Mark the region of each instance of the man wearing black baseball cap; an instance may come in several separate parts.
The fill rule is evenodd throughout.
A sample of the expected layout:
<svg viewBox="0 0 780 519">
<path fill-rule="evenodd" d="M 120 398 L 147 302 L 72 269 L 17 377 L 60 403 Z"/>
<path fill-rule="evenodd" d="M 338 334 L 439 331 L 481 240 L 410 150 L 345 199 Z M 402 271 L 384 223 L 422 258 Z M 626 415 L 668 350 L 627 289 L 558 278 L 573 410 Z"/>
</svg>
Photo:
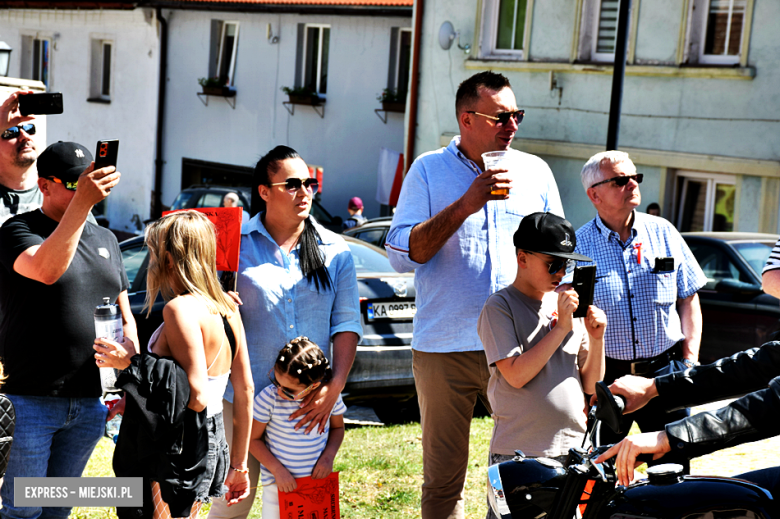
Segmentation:
<svg viewBox="0 0 780 519">
<path fill-rule="evenodd" d="M 484 346 L 491 374 L 488 386 L 488 395 L 495 421 L 490 447 L 490 464 L 513 458 L 516 449 L 521 449 L 527 456 L 565 458 L 569 448 L 581 445 L 586 426 L 582 393 L 595 393 L 595 383 L 602 379 L 604 371 L 604 335 L 606 320 L 604 313 L 594 306 L 590 306 L 586 317 L 582 319 L 572 317 L 579 304 L 577 293 L 567 285 L 560 285 L 566 272 L 574 266 L 574 260 L 589 261 L 587 257 L 574 253 L 576 242 L 574 230 L 568 221 L 554 214 L 537 212 L 522 218 L 513 240 L 517 254 L 518 271 L 514 283 L 488 297 L 478 322 L 478 332 Z"/>
<path fill-rule="evenodd" d="M 6 475 L 0 494 L 3 504 L 0 517 L 39 517 L 42 508 L 22 510 L 14 504 L 14 479 L 20 477 L 76 477 L 80 475 L 104 429 L 107 410 L 99 400 L 102 390 L 92 347 L 94 336 L 93 310 L 107 297 L 118 304 L 123 317 L 125 340 L 137 344 L 137 334 L 127 295 L 128 282 L 117 241 L 112 232 L 86 221 L 92 207 L 105 198 L 119 181 L 120 175 L 113 166 L 94 170 L 91 153 L 83 146 L 70 142 L 59 142 L 48 147 L 38 158 L 38 186 L 43 196 L 42 208 L 12 217 L 0 229 L 0 311 L 4 317 L 0 326 L 0 353 L 8 376 L 3 389 L 14 405 L 17 414 L 16 427 Z M 49 515 L 67 517 L 70 508 L 48 509 Z"/>
</svg>

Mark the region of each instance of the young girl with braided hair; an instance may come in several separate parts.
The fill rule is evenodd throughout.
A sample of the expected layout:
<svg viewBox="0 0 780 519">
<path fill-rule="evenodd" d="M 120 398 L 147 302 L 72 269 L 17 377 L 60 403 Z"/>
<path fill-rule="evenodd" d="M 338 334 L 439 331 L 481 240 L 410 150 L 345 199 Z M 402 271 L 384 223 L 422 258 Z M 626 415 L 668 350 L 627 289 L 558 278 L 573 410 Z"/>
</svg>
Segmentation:
<svg viewBox="0 0 780 519">
<path fill-rule="evenodd" d="M 319 433 L 316 428 L 307 434 L 304 428 L 295 429 L 295 425 L 301 419 L 290 421 L 289 416 L 300 408 L 301 400 L 333 375 L 330 364 L 319 346 L 305 337 L 297 337 L 289 342 L 280 350 L 273 368 L 267 374 L 272 383 L 255 397 L 253 413 L 254 417 L 249 451 L 261 464 L 261 481 L 263 486 L 262 519 L 280 519 L 278 491 L 290 492 L 296 488 L 296 478 L 311 476 L 314 480 L 324 478 L 332 473 L 334 458 L 344 438 L 344 424 L 343 417 L 346 407 L 339 396 L 323 433 Z"/>
</svg>

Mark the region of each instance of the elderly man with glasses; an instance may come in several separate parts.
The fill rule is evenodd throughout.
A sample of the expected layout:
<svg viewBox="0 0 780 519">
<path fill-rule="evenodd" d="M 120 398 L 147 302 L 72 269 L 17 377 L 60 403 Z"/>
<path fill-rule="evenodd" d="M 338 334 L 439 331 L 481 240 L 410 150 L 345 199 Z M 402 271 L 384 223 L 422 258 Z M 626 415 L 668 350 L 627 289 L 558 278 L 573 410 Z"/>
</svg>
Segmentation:
<svg viewBox="0 0 780 519">
<path fill-rule="evenodd" d="M 639 186 L 643 178 L 625 152 L 607 151 L 595 155 L 588 160 L 581 171 L 581 179 L 588 197 L 598 212 L 597 216 L 578 230 L 576 252 L 592 258 L 597 267 L 593 304 L 606 312 L 609 325 L 605 334 L 606 370 L 604 381 L 609 383 L 626 374 L 655 377 L 697 365 L 702 325 L 701 311 L 697 292 L 706 282 L 706 277 L 680 234 L 668 220 L 636 211 L 641 202 Z M 638 412 L 624 417 L 623 435 L 616 435 L 606 429 L 602 429 L 602 444 L 613 443 L 623 438 L 635 420 L 643 432 L 661 430 L 666 424 L 686 417 L 690 412 L 686 409 L 668 413 L 658 405 L 651 404 Z"/>
<path fill-rule="evenodd" d="M 481 72 L 462 82 L 456 95 L 455 110 L 460 132 L 447 147 L 421 155 L 412 165 L 405 179 L 386 244 L 391 263 L 398 272 L 415 270 L 417 314 L 414 319 L 413 350 L 413 367 L 421 414 L 424 480 L 422 488 L 421 514 L 423 519 L 464 517 L 463 489 L 467 470 L 470 423 L 477 397 L 489 408 L 487 388 L 490 375 L 483 345 L 477 332 L 477 320 L 488 296 L 514 282 L 517 269 L 512 237 L 523 216 L 536 212 L 551 212 L 564 216 L 557 187 L 548 165 L 538 157 L 515 151 L 511 169 L 496 167 L 485 170 L 482 153 L 508 150 L 525 113 L 517 107 L 514 94 L 506 77 L 492 72 Z"/>
</svg>

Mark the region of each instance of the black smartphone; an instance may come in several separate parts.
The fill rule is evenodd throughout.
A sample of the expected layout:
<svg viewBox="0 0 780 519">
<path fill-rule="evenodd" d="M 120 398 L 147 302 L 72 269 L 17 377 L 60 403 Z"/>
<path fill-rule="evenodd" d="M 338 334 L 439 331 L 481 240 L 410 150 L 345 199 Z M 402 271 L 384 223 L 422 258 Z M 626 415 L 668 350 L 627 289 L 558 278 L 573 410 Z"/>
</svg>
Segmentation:
<svg viewBox="0 0 780 519">
<path fill-rule="evenodd" d="M 667 272 L 671 272 L 675 270 L 675 266 L 674 257 L 656 257 L 655 260 L 655 264 L 653 272 L 660 273 Z"/>
<path fill-rule="evenodd" d="M 63 114 L 63 100 L 62 93 L 40 93 L 38 94 L 33 94 L 19 95 L 18 98 L 20 114 L 24 116 L 31 115 Z"/>
<path fill-rule="evenodd" d="M 116 167 L 118 152 L 119 140 L 102 140 L 97 142 L 97 148 L 95 156 L 95 170 L 108 166 L 112 166 Z"/>
<path fill-rule="evenodd" d="M 583 266 L 575 268 L 573 278 L 573 289 L 577 292 L 579 299 L 579 306 L 572 315 L 576 318 L 587 316 L 588 307 L 593 304 L 594 290 L 596 270 L 596 266 Z"/>
</svg>

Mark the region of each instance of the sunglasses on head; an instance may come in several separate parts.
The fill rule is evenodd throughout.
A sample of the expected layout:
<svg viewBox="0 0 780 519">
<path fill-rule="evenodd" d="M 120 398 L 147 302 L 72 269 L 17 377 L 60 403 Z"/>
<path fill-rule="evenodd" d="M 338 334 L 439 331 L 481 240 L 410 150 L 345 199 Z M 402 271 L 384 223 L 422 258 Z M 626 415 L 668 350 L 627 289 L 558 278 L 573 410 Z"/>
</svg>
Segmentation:
<svg viewBox="0 0 780 519">
<path fill-rule="evenodd" d="M 67 190 L 76 191 L 77 189 L 78 181 L 62 181 L 61 179 L 54 177 L 46 177 L 47 179 L 59 184 L 62 184 Z"/>
<path fill-rule="evenodd" d="M 541 261 L 548 265 L 548 270 L 549 274 L 553 275 L 559 272 L 563 268 L 565 267 L 567 272 L 574 269 L 576 263 L 574 260 L 562 258 L 555 257 L 552 262 L 548 262 L 540 257 Z M 534 255 L 538 257 L 538 255 L 530 251 L 525 251 L 529 254 Z"/>
<path fill-rule="evenodd" d="M 275 376 L 274 368 L 271 368 L 267 375 L 272 384 L 277 388 L 281 390 L 284 395 L 292 400 L 298 400 L 302 398 L 310 392 L 315 386 L 317 383 L 316 381 L 303 390 L 297 394 L 285 387 L 281 385 L 278 381 Z"/>
<path fill-rule="evenodd" d="M 30 123 L 11 127 L 5 130 L 2 134 L 2 140 L 8 140 L 19 137 L 22 130 L 29 135 L 35 135 L 36 131 L 35 124 Z"/>
<path fill-rule="evenodd" d="M 500 113 L 496 116 L 489 115 L 480 113 L 475 111 L 469 111 L 465 112 L 485 117 L 490 119 L 496 121 L 496 126 L 502 126 L 507 124 L 511 118 L 519 125 L 522 121 L 524 117 L 524 110 L 518 110 L 511 112 L 504 112 Z"/>
<path fill-rule="evenodd" d="M 630 180 L 635 180 L 637 184 L 641 184 L 643 180 L 643 174 L 636 174 L 632 175 L 618 176 L 595 183 L 590 187 L 596 187 L 603 184 L 614 182 L 617 187 L 623 187 L 627 185 Z"/>
<path fill-rule="evenodd" d="M 285 180 L 285 182 L 273 183 L 269 184 L 269 186 L 275 186 L 284 185 L 286 190 L 290 193 L 294 193 L 304 186 L 307 191 L 311 191 L 313 195 L 317 193 L 319 185 L 318 180 L 314 178 L 303 179 L 295 177 L 292 177 Z"/>
</svg>

